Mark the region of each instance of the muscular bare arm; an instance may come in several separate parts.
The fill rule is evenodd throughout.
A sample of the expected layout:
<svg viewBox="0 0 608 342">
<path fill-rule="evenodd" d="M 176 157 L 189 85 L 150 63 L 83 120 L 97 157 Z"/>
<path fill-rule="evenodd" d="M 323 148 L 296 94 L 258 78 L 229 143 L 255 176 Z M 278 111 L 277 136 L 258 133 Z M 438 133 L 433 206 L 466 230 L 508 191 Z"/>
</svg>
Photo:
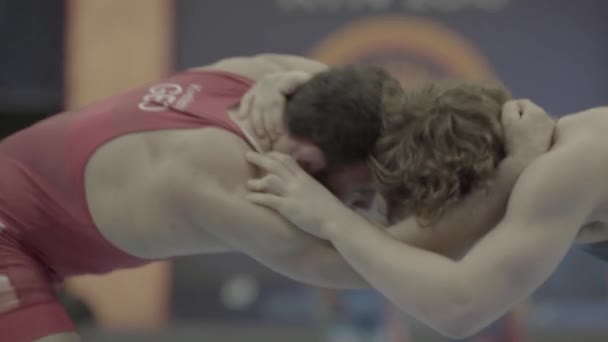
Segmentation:
<svg viewBox="0 0 608 342">
<path fill-rule="evenodd" d="M 331 239 L 337 248 L 370 283 L 401 308 L 444 334 L 456 337 L 468 336 L 495 320 L 541 285 L 555 269 L 573 243 L 579 227 L 587 220 L 598 203 L 601 187 L 596 186 L 604 177 L 607 168 L 598 162 L 600 158 L 582 143 L 560 148 L 541 157 L 526 170 L 517 184 L 510 199 L 506 215 L 494 229 L 471 249 L 461 261 L 454 261 L 439 255 L 398 243 L 384 233 L 365 224 L 354 215 L 343 216 L 344 221 L 329 223 L 331 227 L 349 227 L 347 234 L 344 229 L 328 229 Z"/>
<path fill-rule="evenodd" d="M 367 282 L 360 277 L 328 241 L 316 238 L 298 229 L 273 211 L 251 204 L 243 198 L 248 193 L 244 185 L 256 172 L 244 157 L 247 146 L 237 138 L 221 130 L 208 130 L 198 146 L 222 146 L 222 156 L 212 152 L 216 150 L 198 149 L 197 153 L 199 162 L 192 165 L 190 170 L 184 170 L 184 176 L 178 177 L 180 183 L 173 188 L 179 189 L 176 204 L 185 209 L 197 226 L 208 232 L 234 250 L 246 254 L 272 269 L 292 279 L 317 286 L 336 288 L 355 288 L 368 287 Z"/>
</svg>

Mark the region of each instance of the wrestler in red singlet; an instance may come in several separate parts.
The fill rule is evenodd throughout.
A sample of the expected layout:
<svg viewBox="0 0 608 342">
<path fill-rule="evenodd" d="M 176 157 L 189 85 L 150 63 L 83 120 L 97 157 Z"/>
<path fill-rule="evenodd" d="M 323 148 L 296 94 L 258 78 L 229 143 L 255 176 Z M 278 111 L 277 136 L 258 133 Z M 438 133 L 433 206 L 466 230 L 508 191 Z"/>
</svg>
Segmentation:
<svg viewBox="0 0 608 342">
<path fill-rule="evenodd" d="M 124 253 L 104 239 L 93 223 L 85 198 L 84 173 L 88 160 L 97 149 L 110 140 L 133 132 L 213 126 L 233 132 L 247 141 L 243 133 L 228 117 L 227 109 L 237 103 L 254 82 L 238 75 L 214 71 L 188 71 L 174 76 L 162 83 L 134 90 L 97 103 L 83 109 L 56 115 L 9 137 L 0 143 L 0 219 L 2 226 L 0 233 L 0 341 L 28 341 L 38 337 L 75 330 L 55 296 L 53 287 L 65 277 L 80 274 L 99 274 L 122 268 L 139 266 L 149 262 Z M 45 326 L 33 326 L 31 322 L 39 322 Z M 32 319 L 37 316 L 45 319 Z"/>
</svg>

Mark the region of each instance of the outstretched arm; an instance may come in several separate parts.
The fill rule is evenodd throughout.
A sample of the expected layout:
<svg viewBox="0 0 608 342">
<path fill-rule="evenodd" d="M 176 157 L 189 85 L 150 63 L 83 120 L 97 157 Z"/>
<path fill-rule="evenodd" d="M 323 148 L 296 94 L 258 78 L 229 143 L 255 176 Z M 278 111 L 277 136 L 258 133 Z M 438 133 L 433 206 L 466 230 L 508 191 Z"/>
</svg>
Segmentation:
<svg viewBox="0 0 608 342">
<path fill-rule="evenodd" d="M 553 271 L 569 249 L 579 229 L 588 219 L 599 199 L 597 181 L 603 179 L 606 169 L 582 142 L 544 154 L 524 171 L 511 196 L 505 217 L 458 262 L 444 256 L 401 243 L 352 212 L 299 168 L 293 159 L 282 155 L 261 156 L 257 154 L 250 155 L 249 160 L 270 171 L 274 178 L 272 191 L 259 180 L 250 182 L 251 186 L 265 192 L 249 194 L 248 198 L 253 202 L 275 209 L 303 230 L 329 238 L 337 249 L 368 282 L 400 308 L 446 335 L 457 337 L 470 335 L 496 319 L 542 284 Z M 416 225 L 413 220 L 403 225 Z M 469 216 L 476 216 L 478 212 L 470 212 Z"/>
<path fill-rule="evenodd" d="M 468 336 L 495 320 L 541 285 L 551 274 L 568 251 L 575 238 L 579 227 L 585 223 L 597 203 L 598 197 L 596 182 L 601 175 L 584 149 L 573 146 L 549 153 L 541 158 L 525 171 L 515 188 L 509 202 L 507 213 L 494 230 L 476 244 L 462 260 L 454 261 L 433 253 L 401 244 L 353 215 L 344 212 L 327 222 L 326 231 L 336 247 L 371 284 L 401 308 L 444 334 L 456 337 Z M 588 174 L 581 175 L 584 169 Z"/>
</svg>

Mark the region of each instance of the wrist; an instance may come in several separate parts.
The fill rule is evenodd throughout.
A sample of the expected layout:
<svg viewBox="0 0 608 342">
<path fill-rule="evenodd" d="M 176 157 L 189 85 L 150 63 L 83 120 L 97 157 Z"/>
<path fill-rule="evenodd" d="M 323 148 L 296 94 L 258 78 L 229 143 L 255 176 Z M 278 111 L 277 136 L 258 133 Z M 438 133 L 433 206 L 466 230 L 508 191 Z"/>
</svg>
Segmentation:
<svg viewBox="0 0 608 342">
<path fill-rule="evenodd" d="M 513 156 L 508 156 L 499 164 L 494 181 L 495 187 L 500 188 L 508 188 L 510 193 L 517 180 L 522 173 L 529 164 L 529 159 L 523 156 L 519 155 L 511 155 Z"/>
<path fill-rule="evenodd" d="M 506 156 L 500 163 L 498 167 L 499 171 L 503 173 L 516 173 L 519 175 L 530 163 L 533 158 L 527 153 L 517 153 L 519 154 L 514 154 Z"/>
</svg>

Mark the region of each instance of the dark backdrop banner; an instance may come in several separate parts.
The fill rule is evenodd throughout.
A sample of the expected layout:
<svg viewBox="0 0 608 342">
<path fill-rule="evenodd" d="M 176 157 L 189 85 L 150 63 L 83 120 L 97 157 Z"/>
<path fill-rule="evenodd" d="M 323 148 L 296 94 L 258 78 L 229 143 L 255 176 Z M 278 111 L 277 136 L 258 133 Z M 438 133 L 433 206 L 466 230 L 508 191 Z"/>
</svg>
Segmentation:
<svg viewBox="0 0 608 342">
<path fill-rule="evenodd" d="M 51 114 L 61 108 L 63 99 L 63 40 L 65 11 L 63 0 L 49 0 L 45 1 L 29 0 L 10 1 L 6 0 L 0 0 L 0 41 L 2 45 L 0 49 L 0 114 Z"/>
<path fill-rule="evenodd" d="M 585 108 L 608 103 L 608 19 L 608 2 L 601 0 L 376 0 L 261 0 L 251 1 L 233 0 L 213 1 L 177 0 L 177 66 L 181 68 L 207 63 L 227 56 L 255 54 L 261 52 L 280 52 L 311 56 L 333 64 L 362 62 L 387 66 L 407 84 L 431 78 L 498 79 L 510 87 L 515 96 L 534 99 L 557 116 Z"/>
</svg>

